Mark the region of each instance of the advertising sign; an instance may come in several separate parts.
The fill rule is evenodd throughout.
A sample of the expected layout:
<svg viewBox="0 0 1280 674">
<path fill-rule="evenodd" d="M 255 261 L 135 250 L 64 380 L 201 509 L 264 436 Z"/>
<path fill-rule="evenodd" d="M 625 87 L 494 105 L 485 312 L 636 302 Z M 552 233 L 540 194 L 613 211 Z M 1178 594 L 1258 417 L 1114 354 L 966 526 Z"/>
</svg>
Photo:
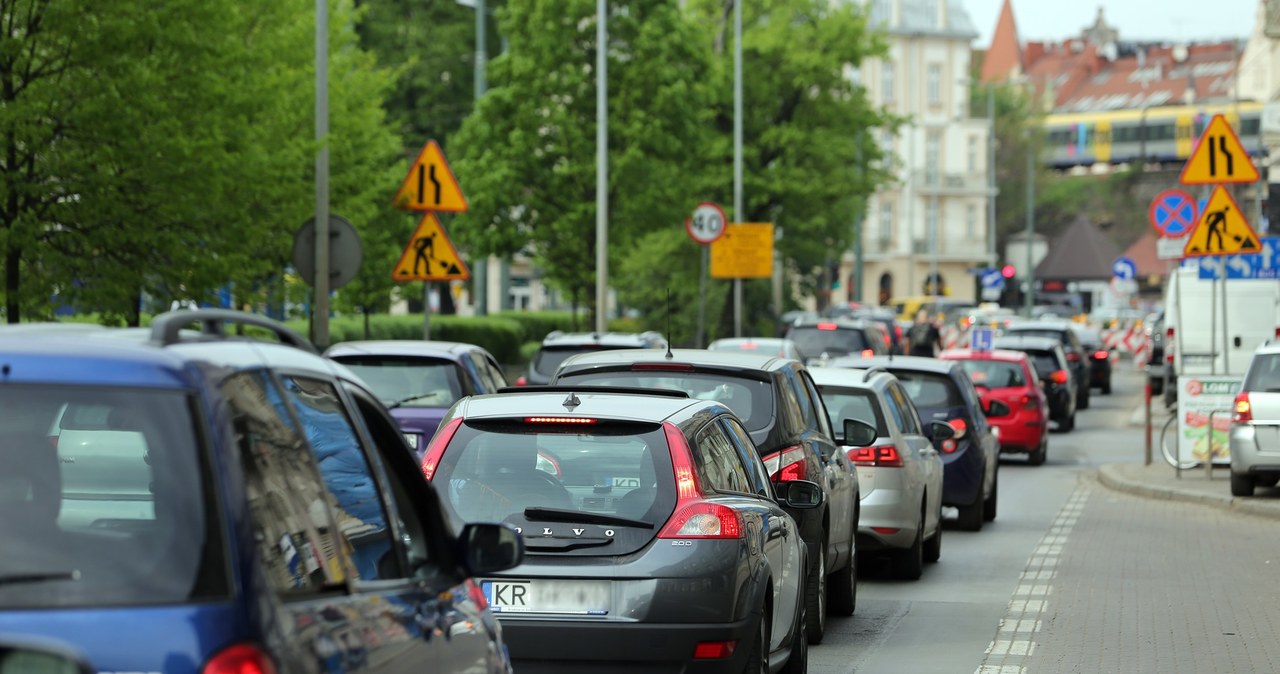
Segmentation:
<svg viewBox="0 0 1280 674">
<path fill-rule="evenodd" d="M 1178 377 L 1178 458 L 1180 462 L 1187 461 L 1203 462 L 1211 455 L 1213 464 L 1230 465 L 1229 434 L 1233 401 L 1241 385 L 1242 377 L 1218 376 L 1183 375 Z"/>
</svg>

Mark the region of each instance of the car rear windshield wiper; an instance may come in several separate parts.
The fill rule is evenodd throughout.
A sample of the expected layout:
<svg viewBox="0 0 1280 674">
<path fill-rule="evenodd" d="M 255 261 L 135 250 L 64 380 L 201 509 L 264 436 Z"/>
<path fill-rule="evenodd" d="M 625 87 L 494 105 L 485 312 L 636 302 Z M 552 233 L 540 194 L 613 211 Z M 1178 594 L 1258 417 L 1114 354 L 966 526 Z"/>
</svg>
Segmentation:
<svg viewBox="0 0 1280 674">
<path fill-rule="evenodd" d="M 0 586 L 9 585 L 36 583 L 51 581 L 58 581 L 67 580 L 76 581 L 80 580 L 81 575 L 79 570 L 73 570 L 71 571 L 22 573 L 0 576 Z"/>
<path fill-rule="evenodd" d="M 387 406 L 387 410 L 396 409 L 410 402 L 425 398 L 436 396 L 439 392 L 432 391 L 430 392 L 418 393 L 398 400 Z"/>
<path fill-rule="evenodd" d="M 611 525 L 653 529 L 654 525 L 646 521 L 605 514 L 563 509 L 534 507 L 524 509 L 524 517 L 530 521 L 564 522 Z"/>
</svg>

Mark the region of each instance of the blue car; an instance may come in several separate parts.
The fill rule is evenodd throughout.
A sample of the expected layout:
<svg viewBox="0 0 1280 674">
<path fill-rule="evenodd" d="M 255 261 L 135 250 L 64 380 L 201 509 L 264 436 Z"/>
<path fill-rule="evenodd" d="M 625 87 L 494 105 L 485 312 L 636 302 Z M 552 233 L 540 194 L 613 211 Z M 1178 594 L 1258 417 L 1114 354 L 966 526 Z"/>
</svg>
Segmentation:
<svg viewBox="0 0 1280 674">
<path fill-rule="evenodd" d="M 471 575 L 497 572 L 521 563 L 523 543 L 509 526 L 476 523 L 455 531 L 441 516 L 440 502 L 385 408 L 346 368 L 320 356 L 306 340 L 271 320 L 222 309 L 163 313 L 147 330 L 35 324 L 0 329 L 0 534 L 0 634 L 57 643 L 87 656 L 96 671 L 183 674 L 234 672 L 510 671 L 501 631 Z M 232 336 L 228 324 L 275 336 L 269 341 Z"/>
<path fill-rule="evenodd" d="M 981 530 L 984 522 L 995 520 L 997 507 L 999 439 L 987 419 L 987 413 L 997 416 L 1010 413 L 1008 407 L 999 401 L 993 401 L 990 409 L 984 408 L 980 398 L 961 362 L 924 357 L 899 356 L 837 358 L 830 366 L 886 370 L 897 377 L 918 411 L 921 422 L 941 421 L 951 425 L 955 432 L 952 438 L 934 438 L 933 443 L 943 460 L 943 506 L 957 507 L 960 528 L 973 531 Z"/>
</svg>

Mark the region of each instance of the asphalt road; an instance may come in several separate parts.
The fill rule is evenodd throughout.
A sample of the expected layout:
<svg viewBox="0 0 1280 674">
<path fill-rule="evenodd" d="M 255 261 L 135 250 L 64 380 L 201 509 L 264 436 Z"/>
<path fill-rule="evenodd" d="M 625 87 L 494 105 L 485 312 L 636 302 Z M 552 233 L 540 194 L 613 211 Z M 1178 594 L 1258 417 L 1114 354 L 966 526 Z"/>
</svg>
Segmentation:
<svg viewBox="0 0 1280 674">
<path fill-rule="evenodd" d="M 856 616 L 830 620 L 826 641 L 810 650 L 810 672 L 1005 674 L 1072 672 L 1280 672 L 1280 521 L 1193 503 L 1151 499 L 1111 490 L 1096 480 L 1099 464 L 1143 459 L 1143 429 L 1129 423 L 1141 400 L 1143 378 L 1124 361 L 1117 369 L 1112 396 L 1092 395 L 1091 408 L 1080 412 L 1074 432 L 1051 435 L 1048 463 L 1031 468 L 1018 456 L 1001 461 L 998 517 L 977 533 L 945 530 L 941 560 L 915 582 L 894 581 L 870 559 L 864 561 Z"/>
</svg>

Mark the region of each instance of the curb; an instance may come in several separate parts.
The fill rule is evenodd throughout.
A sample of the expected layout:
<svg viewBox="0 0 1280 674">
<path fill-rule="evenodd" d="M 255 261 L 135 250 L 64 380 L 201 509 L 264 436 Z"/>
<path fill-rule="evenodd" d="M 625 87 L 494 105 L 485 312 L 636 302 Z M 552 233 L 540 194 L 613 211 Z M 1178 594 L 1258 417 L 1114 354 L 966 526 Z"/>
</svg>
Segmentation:
<svg viewBox="0 0 1280 674">
<path fill-rule="evenodd" d="M 1159 500 L 1174 500 L 1211 506 L 1221 509 L 1274 519 L 1280 519 L 1280 501 L 1269 499 L 1262 501 L 1252 498 L 1234 497 L 1228 494 L 1212 494 L 1145 483 L 1129 479 L 1121 475 L 1115 464 L 1104 464 L 1098 468 L 1099 481 L 1104 485 L 1114 490 Z"/>
</svg>

